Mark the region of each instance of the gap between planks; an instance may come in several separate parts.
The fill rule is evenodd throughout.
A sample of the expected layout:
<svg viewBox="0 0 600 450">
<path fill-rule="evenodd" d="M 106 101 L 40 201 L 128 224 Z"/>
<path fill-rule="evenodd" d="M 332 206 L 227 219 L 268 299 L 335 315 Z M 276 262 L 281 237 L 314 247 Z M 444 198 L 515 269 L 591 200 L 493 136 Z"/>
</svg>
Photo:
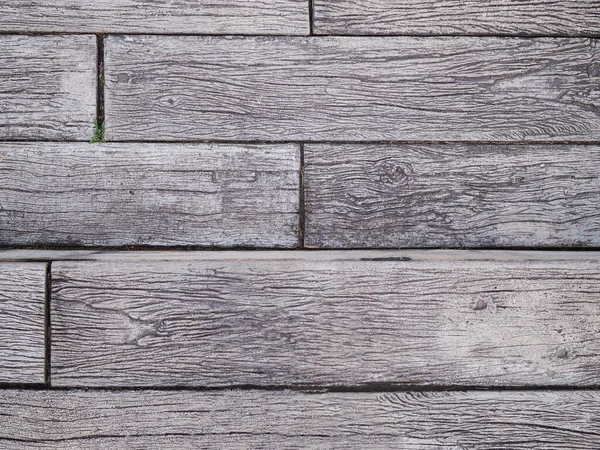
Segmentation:
<svg viewBox="0 0 600 450">
<path fill-rule="evenodd" d="M 102 34 L 97 34 L 97 69 L 97 109 L 96 126 L 101 130 L 103 130 L 105 119 L 105 107 L 104 100 L 105 96 L 104 59 L 104 46 L 105 36 Z M 104 133 L 102 133 L 101 138 L 104 139 Z"/>
<path fill-rule="evenodd" d="M 52 346 L 51 339 L 52 330 L 51 321 L 51 306 L 52 284 L 52 275 L 51 270 L 52 262 L 48 262 L 46 265 L 45 296 L 44 325 L 45 331 L 44 335 L 45 349 L 45 354 L 44 377 L 45 387 L 51 387 L 51 344 Z"/>
</svg>

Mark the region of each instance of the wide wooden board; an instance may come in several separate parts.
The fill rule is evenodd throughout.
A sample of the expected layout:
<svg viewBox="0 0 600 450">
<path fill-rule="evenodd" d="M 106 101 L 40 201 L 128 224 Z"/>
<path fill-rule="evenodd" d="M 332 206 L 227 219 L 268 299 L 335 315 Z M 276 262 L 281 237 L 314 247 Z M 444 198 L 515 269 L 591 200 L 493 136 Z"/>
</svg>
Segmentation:
<svg viewBox="0 0 600 450">
<path fill-rule="evenodd" d="M 589 39 L 570 39 L 366 37 L 218 37 L 196 36 L 109 36 L 105 42 L 107 140 L 240 140 L 363 141 L 386 140 L 500 141 L 598 141 L 600 137 L 600 54 L 597 41 Z"/>
<path fill-rule="evenodd" d="M 177 34 L 183 33 L 200 34 L 309 34 L 308 4 L 306 0 L 204 0 L 200 1 L 180 0 L 165 1 L 145 0 L 68 0 L 42 1 L 4 0 L 0 3 L 0 31 L 106 33 L 154 33 Z"/>
<path fill-rule="evenodd" d="M 0 445 L 7 450 L 39 448 L 84 449 L 124 448 L 141 450 L 170 448 L 187 449 L 270 449 L 274 448 L 299 449 L 454 449 L 560 449 L 596 450 L 600 436 L 600 395 L 598 391 L 446 392 L 350 393 L 317 393 L 250 391 L 228 391 L 212 392 L 139 390 L 135 391 L 12 391 L 0 391 L 0 413 L 3 425 L 0 429 Z"/>
<path fill-rule="evenodd" d="M 315 386 L 432 385 L 443 386 L 594 386 L 600 384 L 599 362 L 600 342 L 596 337 L 600 324 L 600 257 L 596 252 L 576 259 L 550 252 L 510 260 L 510 254 L 485 252 L 473 259 L 458 252 L 436 258 L 413 258 L 405 252 L 347 252 L 324 252 L 266 252 L 256 259 L 253 252 L 232 252 L 227 255 L 195 253 L 194 258 L 170 259 L 141 258 L 53 263 L 52 354 L 52 379 L 55 386 L 225 386 L 240 385 Z"/>
<path fill-rule="evenodd" d="M 306 205 L 305 244 L 310 247 L 350 248 L 447 247 L 600 247 L 600 146 L 536 145 L 335 145 L 317 144 L 305 146 L 304 184 Z"/>
<path fill-rule="evenodd" d="M 12 35 L 0 35 L 0 140 L 89 140 L 92 136 L 96 114 L 97 76 L 97 58 L 96 37 L 91 35 L 52 35 L 40 36 Z M 6 18 L 0 12 L 0 23 L 6 23 Z"/>
<path fill-rule="evenodd" d="M 1 262 L 0 267 L 0 384 L 7 383 L 43 383 L 45 376 L 45 303 L 46 263 L 22 262 Z"/>
<path fill-rule="evenodd" d="M 461 35 L 470 34 L 474 35 L 583 36 L 598 36 L 600 28 L 600 2 L 596 0 L 563 0 L 558 2 L 550 0 L 520 1 L 506 0 L 313 0 L 314 28 L 316 34 L 342 34 L 363 35 L 374 34 Z"/>
<path fill-rule="evenodd" d="M 91 145 L 87 143 L 0 144 L 0 245 L 138 246 L 226 246 L 291 247 L 298 245 L 299 175 L 300 158 L 298 145 L 118 144 Z"/>
</svg>

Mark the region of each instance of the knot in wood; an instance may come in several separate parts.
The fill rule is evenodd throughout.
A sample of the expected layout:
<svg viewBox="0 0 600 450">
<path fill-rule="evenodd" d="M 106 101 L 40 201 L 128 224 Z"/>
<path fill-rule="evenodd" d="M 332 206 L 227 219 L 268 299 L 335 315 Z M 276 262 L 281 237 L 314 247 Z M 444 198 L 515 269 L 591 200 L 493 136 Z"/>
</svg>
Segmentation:
<svg viewBox="0 0 600 450">
<path fill-rule="evenodd" d="M 411 165 L 407 163 L 403 163 L 388 161 L 384 161 L 377 166 L 378 179 L 381 184 L 399 186 L 408 186 L 410 181 L 413 176 L 413 169 Z"/>
<path fill-rule="evenodd" d="M 474 310 L 477 311 L 481 311 L 486 309 L 487 307 L 487 303 L 484 299 L 480 299 L 476 301 L 473 307 Z"/>
</svg>

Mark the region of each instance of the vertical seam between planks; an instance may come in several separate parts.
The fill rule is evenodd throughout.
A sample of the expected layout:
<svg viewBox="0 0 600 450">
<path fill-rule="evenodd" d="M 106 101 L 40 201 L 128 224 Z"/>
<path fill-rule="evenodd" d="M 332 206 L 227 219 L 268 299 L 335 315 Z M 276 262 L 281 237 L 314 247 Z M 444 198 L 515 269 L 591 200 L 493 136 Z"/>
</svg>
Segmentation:
<svg viewBox="0 0 600 450">
<path fill-rule="evenodd" d="M 314 35 L 314 5 L 313 0 L 308 0 L 308 5 L 309 25 L 309 35 Z"/>
<path fill-rule="evenodd" d="M 305 210 L 304 171 L 304 143 L 300 143 L 300 157 L 299 180 L 299 248 L 304 250 L 305 246 Z"/>
<path fill-rule="evenodd" d="M 105 36 L 102 34 L 98 34 L 97 36 L 97 112 L 96 110 L 97 118 L 97 124 L 100 129 L 103 129 L 105 118 L 104 91 L 105 86 L 104 55 L 104 42 Z"/>
<path fill-rule="evenodd" d="M 51 386 L 51 302 L 52 280 L 51 267 L 52 263 L 48 262 L 46 265 L 45 292 L 44 317 L 44 338 L 45 350 L 44 379 L 45 386 Z"/>
</svg>

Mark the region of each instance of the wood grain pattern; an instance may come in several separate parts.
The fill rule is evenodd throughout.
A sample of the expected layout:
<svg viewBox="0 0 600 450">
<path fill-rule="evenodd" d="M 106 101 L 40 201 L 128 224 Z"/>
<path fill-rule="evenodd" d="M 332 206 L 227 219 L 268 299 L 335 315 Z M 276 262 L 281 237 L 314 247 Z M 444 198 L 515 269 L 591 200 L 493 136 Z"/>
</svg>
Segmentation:
<svg viewBox="0 0 600 450">
<path fill-rule="evenodd" d="M 482 450 L 543 448 L 547 449 L 596 450 L 600 433 L 600 395 L 598 391 L 516 392 L 485 392 L 324 393 L 316 394 L 282 391 L 165 392 L 148 390 L 132 391 L 51 391 L 39 392 L 13 390 L 0 392 L 0 413 L 4 419 L 0 431 L 0 445 L 7 450 L 38 448 L 85 449 L 125 448 L 130 449 L 212 449 L 217 448 L 240 449 L 325 449 L 477 449 Z"/>
<path fill-rule="evenodd" d="M 45 357 L 45 298 L 46 264 L 29 262 L 1 262 L 0 267 L 0 383 L 44 383 Z"/>
<path fill-rule="evenodd" d="M 283 37 L 111 36 L 106 41 L 106 94 L 107 138 L 111 140 L 253 140 L 352 141 L 397 140 L 486 141 L 597 141 L 600 137 L 600 55 L 597 41 L 588 39 L 427 38 L 405 37 L 383 38 L 323 37 L 317 38 Z"/>
<path fill-rule="evenodd" d="M 115 246 L 134 245 L 175 246 L 179 245 L 220 246 L 295 247 L 298 243 L 299 175 L 299 149 L 298 145 L 119 144 L 42 144 L 0 144 L 0 245 L 60 245 Z"/>
<path fill-rule="evenodd" d="M 60 36 L 28 36 L 0 35 L 0 140 L 89 140 L 92 136 L 96 111 L 96 84 L 97 72 L 96 61 L 97 53 L 95 36 L 78 35 Z M 6 19 L 0 12 L 1 23 L 6 23 Z"/>
<path fill-rule="evenodd" d="M 474 260 L 453 253 L 447 257 L 411 259 L 405 252 L 347 252 L 328 257 L 328 252 L 266 252 L 256 259 L 253 252 L 197 255 L 179 261 L 144 259 L 65 262 L 53 262 L 53 327 L 52 380 L 56 386 L 193 386 L 274 385 L 347 386 L 395 385 L 492 386 L 516 385 L 593 386 L 600 384 L 597 367 L 600 344 L 596 336 L 600 327 L 600 256 L 594 252 L 576 260 L 550 252 L 511 260 L 506 253 L 494 261 L 494 252 L 484 253 Z"/>
<path fill-rule="evenodd" d="M 473 247 L 522 246 L 539 247 L 600 246 L 600 146 L 533 145 L 306 145 L 304 177 L 306 208 L 305 243 L 311 247 L 356 248 L 414 247 Z"/>
<path fill-rule="evenodd" d="M 285 259 L 291 256 L 305 257 L 306 252 L 297 252 L 291 253 L 287 250 L 269 251 L 250 251 L 230 250 L 208 251 L 197 250 L 193 251 L 165 250 L 156 251 L 148 250 L 137 251 L 125 250 L 94 250 L 0 249 L 0 261 L 9 262 L 90 261 L 118 261 L 134 263 L 142 261 L 185 261 L 192 262 L 200 260 L 204 261 L 241 260 L 262 260 Z M 588 263 L 597 261 L 599 256 L 596 251 L 570 251 L 562 250 L 558 252 L 533 250 L 437 250 L 433 249 L 421 250 L 342 250 L 310 251 L 310 261 L 327 261 L 368 260 L 402 259 L 408 261 L 435 262 L 443 261 L 496 262 L 526 262 L 544 260 L 557 262 Z"/>
<path fill-rule="evenodd" d="M 600 28 L 600 2 L 596 0 L 566 0 L 560 1 L 542 0 L 515 1 L 511 0 L 313 0 L 315 34 L 383 34 L 454 35 L 477 34 L 545 36 L 598 36 Z"/>
<path fill-rule="evenodd" d="M 154 33 L 177 34 L 183 33 L 196 34 L 309 34 L 308 4 L 306 0 L 172 0 L 168 1 L 144 0 L 56 0 L 52 2 L 41 0 L 24 1 L 20 0 L 3 0 L 0 4 L 0 31 L 106 33 Z"/>
</svg>

